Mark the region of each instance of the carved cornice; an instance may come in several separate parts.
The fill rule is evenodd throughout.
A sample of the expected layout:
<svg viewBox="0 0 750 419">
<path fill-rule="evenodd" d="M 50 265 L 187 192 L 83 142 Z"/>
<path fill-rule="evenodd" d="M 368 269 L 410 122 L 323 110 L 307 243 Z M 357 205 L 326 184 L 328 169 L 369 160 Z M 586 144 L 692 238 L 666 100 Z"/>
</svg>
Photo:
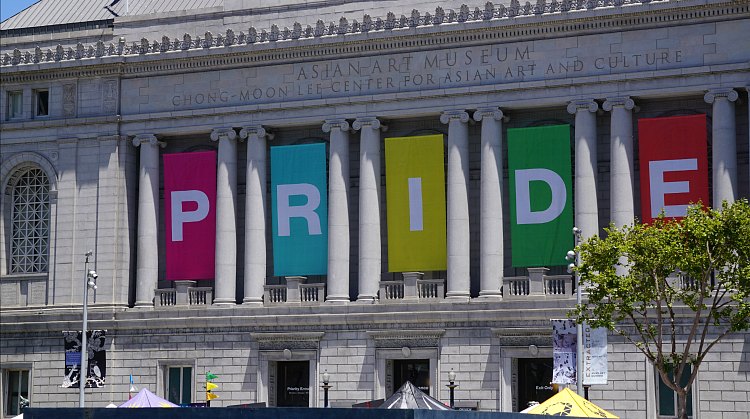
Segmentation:
<svg viewBox="0 0 750 419">
<path fill-rule="evenodd" d="M 343 131 L 349 131 L 350 127 L 349 123 L 344 119 L 333 119 L 331 120 L 326 120 L 322 126 L 322 132 L 328 133 L 335 129 Z"/>
<path fill-rule="evenodd" d="M 713 104 L 717 98 L 725 98 L 731 102 L 735 102 L 739 97 L 737 91 L 731 88 L 718 88 L 709 90 L 704 96 L 704 101 L 710 104 Z"/>
<path fill-rule="evenodd" d="M 376 348 L 431 347 L 438 347 L 440 339 L 445 333 L 445 329 L 421 330 L 403 330 L 393 329 L 395 330 L 377 331 L 368 331 L 365 333 L 374 340 Z"/>
<path fill-rule="evenodd" d="M 217 128 L 212 130 L 210 137 L 211 141 L 218 141 L 224 139 L 231 141 L 236 139 L 237 135 L 236 131 L 232 128 Z"/>
<path fill-rule="evenodd" d="M 497 107 L 482 107 L 484 108 L 479 108 L 475 111 L 473 115 L 473 119 L 478 122 L 482 121 L 485 117 L 492 118 L 497 121 L 503 120 L 504 116 L 504 112 Z"/>
<path fill-rule="evenodd" d="M 138 147 L 143 144 L 148 144 L 154 146 L 158 146 L 162 148 L 166 147 L 166 143 L 158 140 L 154 134 L 137 134 L 132 140 L 133 146 Z"/>
<path fill-rule="evenodd" d="M 244 140 L 250 138 L 264 138 L 273 139 L 274 135 L 266 130 L 264 126 L 259 124 L 257 125 L 252 125 L 246 126 L 241 129 L 239 134 L 241 139 Z"/>
<path fill-rule="evenodd" d="M 531 345 L 535 345 L 541 347 L 552 347 L 552 334 L 551 327 L 528 327 L 526 328 L 492 328 L 491 331 L 494 336 L 499 339 L 501 346 L 525 347 Z"/>
<path fill-rule="evenodd" d="M 440 122 L 444 124 L 448 124 L 451 122 L 456 122 L 467 123 L 469 120 L 469 115 L 466 111 L 462 110 L 448 110 L 450 111 L 445 111 L 441 114 L 440 118 Z"/>
<path fill-rule="evenodd" d="M 574 100 L 569 103 L 567 107 L 567 112 L 574 115 L 579 111 L 583 110 L 587 110 L 589 112 L 596 112 L 599 108 L 598 103 L 590 99 L 580 99 L 578 100 Z"/>
<path fill-rule="evenodd" d="M 285 333 L 250 333 L 251 338 L 259 343 L 259 349 L 264 350 L 302 349 L 317 349 L 321 340 L 326 332 L 287 332 Z"/>
<path fill-rule="evenodd" d="M 323 59 L 332 57 L 361 56 L 377 50 L 407 51 L 457 43 L 489 43 L 531 39 L 542 36 L 601 32 L 615 27 L 642 28 L 659 27 L 667 23 L 715 20 L 750 12 L 750 5 L 733 3 L 711 3 L 683 0 L 650 1 L 646 0 L 551 1 L 539 0 L 536 5 L 494 6 L 487 2 L 483 11 L 462 6 L 460 12 L 436 10 L 435 14 L 415 12 L 410 19 L 403 16 L 398 20 L 391 13 L 384 19 L 373 19 L 366 15 L 362 23 L 349 23 L 343 18 L 336 24 L 302 28 L 300 24 L 281 30 L 272 26 L 270 33 L 250 28 L 247 34 L 229 29 L 223 34 L 193 37 L 187 34 L 181 40 L 162 37 L 161 41 L 142 39 L 129 45 L 123 37 L 116 44 L 77 45 L 75 49 L 59 46 L 54 50 L 15 51 L 0 57 L 0 66 L 12 66 L 20 70 L 27 69 L 33 71 L 3 71 L 3 83 L 27 82 L 36 80 L 117 75 L 136 77 L 151 74 L 172 74 L 210 69 L 243 67 L 308 59 L 312 55 Z M 445 23 L 460 23 L 435 34 L 434 27 Z M 205 55 L 187 56 L 186 51 L 201 50 Z"/>
<path fill-rule="evenodd" d="M 635 107 L 635 103 L 631 97 L 627 96 L 623 96 L 621 97 L 617 97 L 607 98 L 602 105 L 602 109 L 609 112 L 615 107 L 618 106 L 623 107 L 627 110 L 633 110 Z"/>
</svg>

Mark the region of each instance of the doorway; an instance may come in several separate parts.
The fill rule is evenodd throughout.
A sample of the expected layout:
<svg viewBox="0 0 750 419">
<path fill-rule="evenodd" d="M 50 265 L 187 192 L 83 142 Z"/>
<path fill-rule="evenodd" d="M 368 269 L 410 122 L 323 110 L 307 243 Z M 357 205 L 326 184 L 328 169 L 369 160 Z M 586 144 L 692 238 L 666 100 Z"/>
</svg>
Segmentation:
<svg viewBox="0 0 750 419">
<path fill-rule="evenodd" d="M 543 402 L 556 393 L 552 384 L 553 358 L 517 358 L 518 372 L 517 391 L 517 401 L 516 406 L 519 411 L 524 409 L 529 406 L 529 402 Z"/>
<path fill-rule="evenodd" d="M 308 407 L 310 402 L 310 361 L 277 361 L 276 366 L 276 406 L 281 407 Z"/>
<path fill-rule="evenodd" d="M 429 368 L 430 364 L 429 359 L 403 359 L 399 360 L 393 360 L 393 392 L 397 390 L 407 381 L 409 381 L 425 393 L 429 395 L 431 386 L 430 379 L 430 373 Z"/>
</svg>

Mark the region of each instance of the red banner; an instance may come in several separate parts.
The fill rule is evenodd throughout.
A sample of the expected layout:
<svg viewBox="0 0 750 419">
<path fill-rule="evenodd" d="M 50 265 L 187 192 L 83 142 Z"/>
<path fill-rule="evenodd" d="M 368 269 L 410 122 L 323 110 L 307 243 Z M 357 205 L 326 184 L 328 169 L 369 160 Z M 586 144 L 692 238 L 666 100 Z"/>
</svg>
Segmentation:
<svg viewBox="0 0 750 419">
<path fill-rule="evenodd" d="M 706 115 L 696 115 L 642 119 L 638 120 L 641 193 L 642 212 L 641 217 L 643 222 L 649 223 L 663 210 L 666 216 L 674 218 L 685 217 L 688 205 L 700 202 L 704 205 L 709 206 L 708 179 L 707 138 Z"/>
<path fill-rule="evenodd" d="M 166 280 L 183 280 L 214 279 L 216 214 L 215 210 L 216 196 L 216 152 L 211 151 L 164 155 L 164 191 L 166 238 Z"/>
</svg>

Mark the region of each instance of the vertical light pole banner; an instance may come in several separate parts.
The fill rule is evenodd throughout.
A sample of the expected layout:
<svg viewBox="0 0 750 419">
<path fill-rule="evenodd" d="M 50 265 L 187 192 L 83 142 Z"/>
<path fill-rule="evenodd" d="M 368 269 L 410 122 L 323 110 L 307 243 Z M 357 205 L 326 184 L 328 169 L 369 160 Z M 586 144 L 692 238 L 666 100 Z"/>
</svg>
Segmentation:
<svg viewBox="0 0 750 419">
<path fill-rule="evenodd" d="M 274 275 L 279 276 L 312 275 L 327 275 L 328 212 L 327 204 L 326 147 L 324 143 L 271 147 L 272 224 Z"/>
<path fill-rule="evenodd" d="M 86 376 L 86 388 L 100 388 L 104 387 L 106 379 L 106 330 L 89 330 L 87 333 L 87 351 L 86 349 L 88 374 Z M 80 372 L 82 351 L 82 331 L 63 331 L 64 340 L 65 364 L 63 381 L 60 387 L 67 388 L 79 388 L 81 376 Z"/>
<path fill-rule="evenodd" d="M 507 133 L 511 223 L 512 263 L 514 267 L 566 265 L 565 255 L 573 245 L 573 236 L 571 232 L 573 225 L 571 158 L 570 147 L 570 125 L 557 125 L 539 127 L 508 129 Z"/>
<path fill-rule="evenodd" d="M 216 199 L 216 151 L 164 154 L 164 195 L 166 242 L 166 280 L 184 280 L 213 279 L 215 274 L 216 212 L 215 207 Z"/>
<path fill-rule="evenodd" d="M 577 357 L 576 351 L 577 347 L 577 333 L 575 321 L 567 319 L 551 319 L 552 326 L 553 348 L 553 370 L 552 383 L 557 384 L 572 384 L 576 383 Z"/>
<path fill-rule="evenodd" d="M 583 339 L 584 343 L 583 348 L 583 385 L 606 385 L 608 377 L 607 356 L 607 329 L 602 327 L 598 328 L 592 328 L 586 323 L 583 324 Z"/>
<path fill-rule="evenodd" d="M 687 214 L 687 206 L 700 202 L 709 207 L 709 180 L 707 149 L 707 136 L 706 115 L 696 115 L 639 119 L 638 124 L 642 217 L 643 222 L 650 223 L 663 210 L 666 217 L 681 218 Z"/>
<path fill-rule="evenodd" d="M 388 272 L 403 272 L 425 270 L 447 270 L 446 209 L 444 143 L 442 134 L 425 136 L 385 138 L 386 167 L 386 186 L 388 245 Z"/>
</svg>

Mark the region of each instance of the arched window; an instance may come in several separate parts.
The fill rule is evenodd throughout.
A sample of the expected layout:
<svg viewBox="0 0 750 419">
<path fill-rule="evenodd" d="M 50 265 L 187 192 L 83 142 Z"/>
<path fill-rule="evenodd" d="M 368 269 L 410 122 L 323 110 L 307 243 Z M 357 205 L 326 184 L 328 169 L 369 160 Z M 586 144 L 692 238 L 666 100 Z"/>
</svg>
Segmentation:
<svg viewBox="0 0 750 419">
<path fill-rule="evenodd" d="M 28 167 L 19 170 L 11 181 L 11 202 L 10 227 L 11 233 L 9 274 L 20 274 L 45 273 L 48 269 L 48 256 L 50 229 L 49 181 L 44 171 L 36 167 Z"/>
</svg>

